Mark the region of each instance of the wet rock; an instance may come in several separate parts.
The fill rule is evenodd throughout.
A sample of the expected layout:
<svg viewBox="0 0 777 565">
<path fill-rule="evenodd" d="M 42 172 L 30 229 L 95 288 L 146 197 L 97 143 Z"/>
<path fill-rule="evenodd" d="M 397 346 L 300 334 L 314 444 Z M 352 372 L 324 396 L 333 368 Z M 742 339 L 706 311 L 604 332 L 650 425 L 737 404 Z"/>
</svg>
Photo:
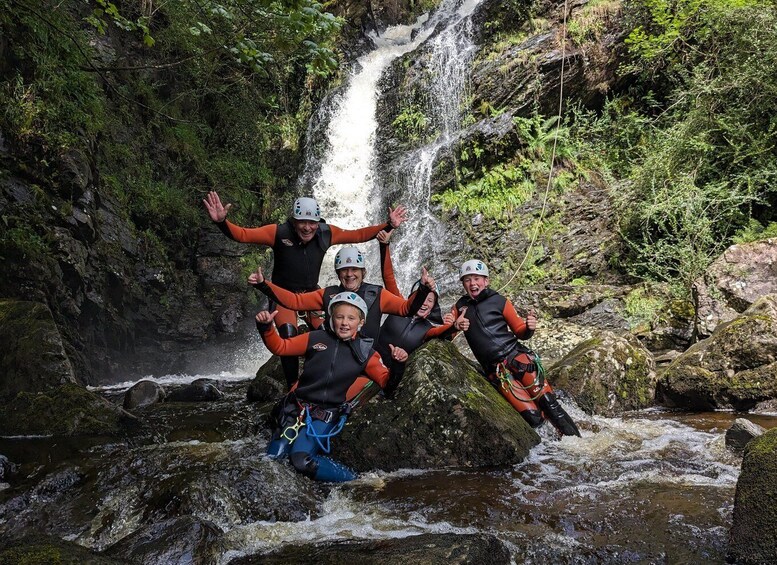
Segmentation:
<svg viewBox="0 0 777 565">
<path fill-rule="evenodd" d="M 248 386 L 247 393 L 247 398 L 249 402 L 265 401 L 271 401 L 279 398 L 286 393 L 286 383 L 279 356 L 272 356 L 257 372 L 255 377 Z"/>
<path fill-rule="evenodd" d="M 443 563 L 479 565 L 486 563 L 495 565 L 512 563 L 510 553 L 505 545 L 494 536 L 486 534 L 426 534 L 395 539 L 361 541 L 349 540 L 289 547 L 270 554 L 241 557 L 230 561 L 228 565 L 278 564 L 293 563 L 316 563 L 322 565 L 338 565 L 349 562 L 357 562 L 363 565 L 404 565 L 408 563 L 419 565 L 431 565 Z"/>
<path fill-rule="evenodd" d="M 43 393 L 21 392 L 8 402 L 0 405 L 0 420 L 4 423 L 3 432 L 10 435 L 52 435 L 59 436 L 88 435 L 120 435 L 136 427 L 138 422 L 134 416 L 77 384 L 66 384 Z"/>
<path fill-rule="evenodd" d="M 142 380 L 135 384 L 125 393 L 123 401 L 123 407 L 128 410 L 140 409 L 165 400 L 165 391 L 158 383 L 147 380 Z"/>
<path fill-rule="evenodd" d="M 531 447 L 539 443 L 539 437 L 522 418 L 449 342 L 434 340 L 413 354 L 394 399 L 389 401 L 373 401 L 360 408 L 351 418 L 341 437 L 336 440 L 337 457 L 358 470 L 379 469 L 499 466 L 518 463 L 526 457 Z"/>
<path fill-rule="evenodd" d="M 513 295 L 514 303 L 525 309 L 532 308 L 543 314 L 556 318 L 569 318 L 574 320 L 578 316 L 582 316 L 604 301 L 617 301 L 609 303 L 609 308 L 616 310 L 615 304 L 620 304 L 627 294 L 633 289 L 629 286 L 624 286 L 593 284 L 585 284 L 583 285 L 554 285 L 544 288 L 535 287 L 522 289 Z"/>
<path fill-rule="evenodd" d="M 745 448 L 741 471 L 737 482 L 733 514 L 733 523 L 730 533 L 727 560 L 747 565 L 777 563 L 777 538 L 774 531 L 774 526 L 777 522 L 777 429 L 772 429 L 761 436 L 752 440 Z"/>
<path fill-rule="evenodd" d="M 124 538 L 106 550 L 107 555 L 123 558 L 146 565 L 166 565 L 174 563 L 209 563 L 215 560 L 214 545 L 222 535 L 222 530 L 212 523 L 192 516 L 182 516 L 149 525 Z"/>
<path fill-rule="evenodd" d="M 725 438 L 725 443 L 728 448 L 737 451 L 743 451 L 748 442 L 754 438 L 763 434 L 766 430 L 762 427 L 744 418 L 737 418 L 733 424 L 726 433 Z"/>
<path fill-rule="evenodd" d="M 751 410 L 757 403 L 777 398 L 777 295 L 768 295 L 757 300 L 751 307 L 731 321 L 719 325 L 710 337 L 692 346 L 669 365 L 657 385 L 657 400 L 666 406 L 700 410 L 723 408 L 732 408 L 736 410 Z"/>
<path fill-rule="evenodd" d="M 547 375 L 554 388 L 561 389 L 572 396 L 586 413 L 614 416 L 626 411 L 644 408 L 653 404 L 656 378 L 655 365 L 651 353 L 635 338 L 627 334 L 619 335 L 604 331 L 596 337 L 581 344 L 548 370 Z"/>
<path fill-rule="evenodd" d="M 223 397 L 223 393 L 219 390 L 217 382 L 211 379 L 197 379 L 191 383 L 182 387 L 175 389 L 168 393 L 165 400 L 168 402 L 194 402 L 219 400 Z"/>
<path fill-rule="evenodd" d="M 0 454 L 0 483 L 6 483 L 16 474 L 18 470 L 18 466 L 12 462 L 5 456 Z"/>
<path fill-rule="evenodd" d="M 4 344 L 0 358 L 0 399 L 8 400 L 23 392 L 34 393 L 49 391 L 63 384 L 76 382 L 72 366 L 65 352 L 59 331 L 47 306 L 41 303 L 9 300 L 1 300 L 0 305 L 0 343 Z"/>
<path fill-rule="evenodd" d="M 777 293 L 777 237 L 765 240 L 746 244 L 733 245 L 712 263 L 703 276 L 694 283 L 693 290 L 696 307 L 696 330 L 700 337 L 710 336 L 721 323 L 731 320 L 751 306 L 758 298 L 767 294 Z"/>
<path fill-rule="evenodd" d="M 570 321 L 582 326 L 587 326 L 598 329 L 610 330 L 616 332 L 623 332 L 629 329 L 629 323 L 624 316 L 624 306 L 622 301 L 610 298 L 607 298 L 584 312 L 570 319 Z"/>
<path fill-rule="evenodd" d="M 21 564 L 38 565 L 60 564 L 75 565 L 129 565 L 131 562 L 121 558 L 105 556 L 81 546 L 73 542 L 63 540 L 53 536 L 37 535 L 32 535 L 24 537 L 0 541 L 0 565 L 17 565 Z"/>
</svg>

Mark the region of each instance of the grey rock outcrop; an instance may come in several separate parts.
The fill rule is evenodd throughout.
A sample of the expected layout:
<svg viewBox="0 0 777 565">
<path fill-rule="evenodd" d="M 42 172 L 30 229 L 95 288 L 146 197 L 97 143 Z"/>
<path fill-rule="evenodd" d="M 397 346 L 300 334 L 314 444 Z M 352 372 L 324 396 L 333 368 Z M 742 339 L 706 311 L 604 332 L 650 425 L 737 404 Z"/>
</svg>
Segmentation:
<svg viewBox="0 0 777 565">
<path fill-rule="evenodd" d="M 128 410 L 141 409 L 164 400 L 165 396 L 165 391 L 159 384 L 153 381 L 145 380 L 141 380 L 126 391 L 123 401 L 123 407 Z"/>
<path fill-rule="evenodd" d="M 212 401 L 221 399 L 223 395 L 222 391 L 218 389 L 218 383 L 211 379 L 196 379 L 189 384 L 175 389 L 169 392 L 164 399 L 168 402 L 193 402 Z"/>
<path fill-rule="evenodd" d="M 743 451 L 748 443 L 753 439 L 762 435 L 766 430 L 761 426 L 743 418 L 737 418 L 734 423 L 727 431 L 725 437 L 725 443 L 728 448 L 739 452 Z"/>
<path fill-rule="evenodd" d="M 751 306 L 758 298 L 767 294 L 777 293 L 777 237 L 761 241 L 732 246 L 710 265 L 704 275 L 694 283 L 693 289 L 696 306 L 696 331 L 700 337 L 709 337 L 721 323 L 731 320 Z"/>
</svg>

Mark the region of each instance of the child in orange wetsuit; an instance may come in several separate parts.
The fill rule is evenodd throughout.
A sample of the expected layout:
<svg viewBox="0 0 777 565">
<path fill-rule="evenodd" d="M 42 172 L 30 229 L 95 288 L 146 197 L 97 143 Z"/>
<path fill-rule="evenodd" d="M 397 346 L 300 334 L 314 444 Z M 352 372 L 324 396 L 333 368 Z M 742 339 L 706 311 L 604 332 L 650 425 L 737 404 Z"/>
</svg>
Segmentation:
<svg viewBox="0 0 777 565">
<path fill-rule="evenodd" d="M 269 350 L 278 355 L 306 356 L 301 376 L 287 397 L 278 417 L 278 425 L 266 450 L 270 456 L 276 458 L 288 456 L 295 469 L 306 476 L 320 481 L 341 482 L 352 480 L 357 476 L 354 471 L 322 454 L 329 452 L 329 440 L 341 431 L 350 412 L 347 399 L 353 396 L 353 389 L 362 387 L 360 376 L 365 374 L 382 388 L 388 380 L 388 371 L 372 346 L 372 340 L 358 335 L 367 315 L 367 305 L 357 294 L 347 291 L 336 295 L 329 301 L 328 310 L 329 317 L 324 329 L 282 340 L 270 324 L 277 313 L 264 311 L 256 315 L 257 328 Z"/>
<path fill-rule="evenodd" d="M 518 316 L 512 303 L 505 297 L 489 288 L 489 271 L 485 264 L 478 260 L 469 260 L 460 267 L 460 278 L 466 294 L 457 301 L 445 318 L 445 322 L 453 324 L 454 329 L 463 332 L 474 355 L 483 368 L 488 379 L 532 427 L 538 427 L 546 417 L 563 435 L 581 435 L 575 423 L 558 402 L 552 388 L 542 374 L 532 352 L 519 343 L 518 339 L 528 339 L 533 335 L 537 320 L 532 312 L 525 320 Z"/>
</svg>

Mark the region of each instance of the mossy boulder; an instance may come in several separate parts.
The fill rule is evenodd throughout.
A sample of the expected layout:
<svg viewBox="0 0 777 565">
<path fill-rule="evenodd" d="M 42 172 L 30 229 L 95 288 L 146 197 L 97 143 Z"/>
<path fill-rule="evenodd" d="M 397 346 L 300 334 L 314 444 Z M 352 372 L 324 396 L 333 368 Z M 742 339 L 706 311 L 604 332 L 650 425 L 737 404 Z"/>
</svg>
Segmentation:
<svg viewBox="0 0 777 565">
<path fill-rule="evenodd" d="M 625 411 L 645 408 L 653 404 L 656 379 L 655 364 L 651 353 L 634 337 L 628 334 L 620 335 L 605 331 L 581 344 L 548 370 L 547 376 L 553 387 L 564 391 L 573 397 L 581 409 L 590 414 L 613 416 Z"/>
<path fill-rule="evenodd" d="M 7 400 L 22 392 L 32 393 L 45 392 L 64 384 L 76 382 L 72 366 L 65 352 L 60 334 L 49 309 L 44 303 L 10 300 L 1 300 L 0 305 L 0 341 L 3 345 L 0 357 L 0 399 Z"/>
<path fill-rule="evenodd" d="M 337 457 L 358 470 L 379 469 L 500 466 L 516 464 L 526 457 L 531 447 L 539 443 L 539 437 L 522 418 L 475 369 L 450 342 L 433 340 L 414 353 L 409 362 L 403 379 L 392 400 L 373 400 L 354 413 L 341 436 L 334 442 Z"/>
<path fill-rule="evenodd" d="M 751 410 L 757 403 L 777 398 L 777 295 L 771 294 L 757 300 L 751 307 L 731 321 L 719 325 L 709 338 L 697 343 L 673 361 L 667 368 L 657 385 L 657 398 L 663 405 L 698 410 L 729 408 L 740 410 Z"/>
<path fill-rule="evenodd" d="M 733 515 L 733 523 L 730 533 L 728 556 L 733 562 L 744 564 L 764 564 L 777 562 L 777 536 L 775 536 L 775 524 L 777 524 L 777 429 L 772 429 L 763 435 L 750 441 L 746 446 L 740 475 L 737 482 Z"/>
<path fill-rule="evenodd" d="M 97 395 L 76 384 L 69 383 L 44 393 L 21 392 L 16 397 L 0 406 L 0 422 L 3 422 L 3 432 L 10 435 L 48 435 L 63 436 L 86 435 L 118 435 L 137 425 L 135 417 Z"/>
<path fill-rule="evenodd" d="M 67 565 L 112 565 L 129 564 L 130 562 L 121 558 L 104 556 L 72 542 L 62 540 L 52 536 L 35 535 L 0 542 L 0 565 L 50 565 L 54 564 Z"/>
</svg>

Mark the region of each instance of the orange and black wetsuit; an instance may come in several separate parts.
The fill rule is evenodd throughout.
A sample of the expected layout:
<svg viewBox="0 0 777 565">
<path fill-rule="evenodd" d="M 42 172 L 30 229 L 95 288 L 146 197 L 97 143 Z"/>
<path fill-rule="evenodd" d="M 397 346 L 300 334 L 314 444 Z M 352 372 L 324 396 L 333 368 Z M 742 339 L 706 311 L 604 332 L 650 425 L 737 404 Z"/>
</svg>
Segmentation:
<svg viewBox="0 0 777 565">
<path fill-rule="evenodd" d="M 360 332 L 365 337 L 376 339 L 379 333 L 381 316 L 385 313 L 406 316 L 411 313 L 417 311 L 430 291 L 428 287 L 421 285 L 418 291 L 412 295 L 407 300 L 389 292 L 382 287 L 369 283 L 363 283 L 356 292 L 367 303 L 368 309 L 365 323 Z M 288 291 L 269 281 L 265 281 L 255 286 L 273 300 L 287 308 L 299 311 L 327 311 L 329 302 L 333 296 L 346 290 L 342 285 L 335 285 L 309 292 L 299 294 Z"/>
<path fill-rule="evenodd" d="M 306 356 L 303 371 L 288 397 L 279 420 L 280 427 L 276 430 L 268 446 L 268 454 L 276 458 L 288 455 L 291 462 L 297 471 L 316 480 L 331 481 L 346 481 L 355 478 L 355 473 L 343 465 L 320 454 L 321 444 L 315 438 L 335 435 L 333 431 L 341 420 L 340 430 L 348 414 L 341 409 L 346 401 L 354 395 L 354 389 L 363 387 L 363 374 L 383 388 L 388 380 L 388 372 L 380 357 L 372 348 L 372 339 L 357 337 L 351 340 L 343 340 L 326 330 L 317 330 L 287 339 L 282 339 L 270 324 L 256 324 L 269 351 L 280 356 Z M 286 434 L 287 430 L 304 417 L 305 425 L 298 426 L 293 434 Z"/>
<path fill-rule="evenodd" d="M 384 390 L 387 396 L 391 395 L 400 382 L 405 370 L 405 363 L 396 361 L 392 358 L 390 345 L 404 349 L 409 355 L 429 339 L 442 336 L 449 332 L 451 325 L 434 325 L 434 323 L 442 324 L 442 317 L 438 302 L 438 297 L 435 292 L 435 305 L 427 318 L 420 318 L 413 313 L 409 316 L 388 315 L 381 326 L 379 335 L 375 345 L 390 373 L 389 381 Z M 382 274 L 385 287 L 388 291 L 401 296 L 394 274 L 388 245 L 380 244 Z"/>
<path fill-rule="evenodd" d="M 466 306 L 465 318 L 471 323 L 465 337 L 474 355 L 483 368 L 488 379 L 533 428 L 539 426 L 543 420 L 543 413 L 563 435 L 580 435 L 576 425 L 559 404 L 549 383 L 538 375 L 538 369 L 531 351 L 519 343 L 519 339 L 529 339 L 534 333 L 517 313 L 510 300 L 487 287 L 474 299 L 467 296 L 461 297 L 451 309 L 455 320 Z"/>
<path fill-rule="evenodd" d="M 223 233 L 235 241 L 270 246 L 274 252 L 273 279 L 278 286 L 295 293 L 306 292 L 317 289 L 321 266 L 326 252 L 332 244 L 361 243 L 372 239 L 382 230 L 392 230 L 390 223 L 376 225 L 354 230 L 345 230 L 321 221 L 313 239 L 306 243 L 301 241 L 294 228 L 293 221 L 290 219 L 282 224 L 271 224 L 254 228 L 243 228 L 226 220 L 217 224 Z M 271 310 L 279 310 L 274 322 L 283 338 L 297 335 L 297 312 L 277 304 L 271 304 Z M 299 365 L 298 359 L 288 357 L 281 359 L 288 386 L 297 380 Z M 311 316 L 308 320 L 313 329 L 321 325 L 320 318 Z"/>
</svg>

